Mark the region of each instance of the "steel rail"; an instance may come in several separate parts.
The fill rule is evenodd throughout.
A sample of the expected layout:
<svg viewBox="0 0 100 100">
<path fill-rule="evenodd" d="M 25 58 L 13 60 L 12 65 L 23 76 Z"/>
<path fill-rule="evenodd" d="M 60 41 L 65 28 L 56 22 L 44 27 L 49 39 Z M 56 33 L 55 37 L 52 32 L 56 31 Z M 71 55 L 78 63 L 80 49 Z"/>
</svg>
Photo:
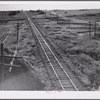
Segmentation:
<svg viewBox="0 0 100 100">
<path fill-rule="evenodd" d="M 46 41 L 43 37 L 40 32 L 35 25 L 29 16 L 24 12 L 24 13 L 26 16 L 33 30 L 34 30 L 35 27 L 35 29 L 39 34 L 42 39 L 52 54 L 54 58 L 55 58 L 58 63 L 60 67 L 63 71 L 73 86 L 76 91 L 78 91 L 77 87 L 75 85 L 65 70 L 55 55 L 49 46 Z M 49 62 L 58 80 L 63 90 L 65 90 L 63 85 L 58 75 L 57 74 L 57 73 L 54 67 L 53 66 L 52 61 L 51 63 L 50 59 L 47 54 L 46 51 L 43 46 L 38 37 L 36 33 L 34 32 L 37 37 L 40 44 Z M 33 27 L 34 27 L 34 28 L 33 29 Z"/>
<path fill-rule="evenodd" d="M 12 33 L 14 30 L 14 28 L 13 28 L 10 33 L 9 32 L 3 41 L 4 44 L 5 42 Z"/>
<path fill-rule="evenodd" d="M 50 64 L 50 65 L 52 68 L 62 88 L 65 91 L 65 90 L 54 68 L 53 65 L 51 62 L 43 46 L 42 46 L 42 43 L 40 42 L 39 38 L 37 37 L 38 40 L 42 49 L 42 48 Z M 31 20 L 28 18 L 28 15 L 27 18 L 28 18 L 29 24 Z M 30 24 L 33 30 L 34 30 L 31 24 Z M 35 34 L 37 36 L 36 33 Z M 29 21 L 30 20 L 30 21 Z"/>
</svg>

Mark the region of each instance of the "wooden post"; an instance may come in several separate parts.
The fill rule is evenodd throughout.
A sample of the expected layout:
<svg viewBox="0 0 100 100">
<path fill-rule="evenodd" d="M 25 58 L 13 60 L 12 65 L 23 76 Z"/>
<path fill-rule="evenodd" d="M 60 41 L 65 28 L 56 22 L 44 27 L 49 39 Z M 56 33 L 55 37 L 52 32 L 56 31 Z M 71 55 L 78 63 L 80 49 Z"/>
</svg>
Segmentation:
<svg viewBox="0 0 100 100">
<path fill-rule="evenodd" d="M 4 72 L 3 59 L 3 43 L 1 43 L 1 76 L 2 88 L 3 91 L 4 87 L 4 82 L 3 84 L 4 78 Z"/>
<path fill-rule="evenodd" d="M 89 21 L 89 37 L 91 37 L 91 21 Z"/>
<path fill-rule="evenodd" d="M 35 15 L 35 20 L 36 18 L 36 13 Z"/>
<path fill-rule="evenodd" d="M 70 26 L 70 18 L 69 20 L 69 28 Z"/>
<path fill-rule="evenodd" d="M 6 10 L 4 13 L 4 18 L 6 18 Z"/>
<path fill-rule="evenodd" d="M 51 18 L 51 10 L 50 12 L 50 20 Z"/>
<path fill-rule="evenodd" d="M 96 21 L 94 21 L 94 35 L 96 38 Z"/>
<path fill-rule="evenodd" d="M 17 43 L 18 43 L 19 31 L 19 23 L 17 23 Z"/>
<path fill-rule="evenodd" d="M 58 13 L 57 15 L 57 25 L 58 23 Z"/>
<path fill-rule="evenodd" d="M 5 20 L 5 10 L 3 14 L 4 18 Z"/>
<path fill-rule="evenodd" d="M 3 19 L 5 19 L 5 12 L 3 12 Z"/>
<path fill-rule="evenodd" d="M 18 52 L 18 48 L 19 36 L 19 23 L 17 23 L 17 50 Z"/>
<path fill-rule="evenodd" d="M 46 17 L 46 9 L 45 11 L 45 19 Z"/>
</svg>

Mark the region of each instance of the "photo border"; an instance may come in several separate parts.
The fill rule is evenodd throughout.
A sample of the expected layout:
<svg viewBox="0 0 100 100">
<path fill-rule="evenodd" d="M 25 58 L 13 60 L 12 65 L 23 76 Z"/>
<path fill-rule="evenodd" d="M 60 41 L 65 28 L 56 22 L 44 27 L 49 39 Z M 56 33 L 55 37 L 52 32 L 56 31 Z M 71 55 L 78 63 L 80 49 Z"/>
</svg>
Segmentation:
<svg viewBox="0 0 100 100">
<path fill-rule="evenodd" d="M 77 100 L 75 99 L 82 100 L 91 100 L 100 99 L 100 92 L 66 92 L 68 91 L 64 92 L 60 92 L 62 93 L 56 92 L 56 94 L 53 90 L 51 93 L 46 92 L 48 91 L 43 92 L 45 91 L 38 92 L 34 91 L 36 92 L 22 91 L 15 91 L 17 92 L 13 91 L 0 91 L 0 100 L 34 100 L 32 99 L 39 100 L 45 100 L 43 99 L 50 100 L 52 99 L 56 100 L 54 99 L 59 100 L 63 100 L 61 99 L 70 100 L 68 99 L 73 100 Z M 82 1 L 78 0 L 62 0 L 63 3 L 63 1 L 64 1 L 68 2 L 66 1 L 72 1 L 70 2 L 77 1 L 81 1 L 79 2 L 83 1 L 87 1 L 85 2 L 90 1 L 94 1 L 94 0 L 80 0 Z M 30 0 L 27 2 L 32 1 L 47 1 L 47 0 Z M 15 1 L 13 0 L 0 0 L 1 1 L 6 1 L 4 2 L 9 1 Z M 61 0 L 48 0 L 49 1 L 53 1 L 51 2 L 56 1 L 61 1 Z M 28 1 L 26 0 L 15 0 L 18 1 Z M 100 1 L 100 0 L 95 0 L 95 3 L 96 1 Z"/>
</svg>

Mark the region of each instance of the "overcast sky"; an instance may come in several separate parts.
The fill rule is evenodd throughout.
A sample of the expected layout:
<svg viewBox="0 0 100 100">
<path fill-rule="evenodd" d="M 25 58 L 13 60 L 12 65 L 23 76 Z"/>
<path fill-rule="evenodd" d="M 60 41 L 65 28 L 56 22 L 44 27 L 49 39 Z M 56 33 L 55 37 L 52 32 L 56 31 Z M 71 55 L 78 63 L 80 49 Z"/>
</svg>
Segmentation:
<svg viewBox="0 0 100 100">
<path fill-rule="evenodd" d="M 100 1 L 61 1 L 63 2 L 59 1 L 32 1 L 34 2 L 30 1 L 26 2 L 27 1 L 18 1 L 20 2 L 16 1 L 17 2 L 13 1 L 14 2 L 10 1 L 9 2 L 5 1 L 7 2 L 3 1 L 5 2 L 0 1 L 0 8 L 1 12 L 3 10 L 23 10 L 21 9 L 25 10 L 29 10 L 32 9 L 30 10 L 34 9 L 32 10 L 37 9 L 49 9 L 47 10 L 51 9 L 49 10 L 54 9 L 100 9 Z"/>
</svg>

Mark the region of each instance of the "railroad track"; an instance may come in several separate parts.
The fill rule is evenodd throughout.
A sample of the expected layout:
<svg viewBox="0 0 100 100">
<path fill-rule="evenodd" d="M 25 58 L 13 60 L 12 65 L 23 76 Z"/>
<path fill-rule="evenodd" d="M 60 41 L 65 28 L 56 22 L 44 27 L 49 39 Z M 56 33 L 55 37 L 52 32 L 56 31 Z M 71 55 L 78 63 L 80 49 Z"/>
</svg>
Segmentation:
<svg viewBox="0 0 100 100">
<path fill-rule="evenodd" d="M 3 34 L 0 35 L 0 43 L 4 43 L 4 46 L 8 46 L 6 45 L 10 42 L 9 41 L 12 37 L 13 32 L 15 31 L 14 26 L 13 29 L 12 27 L 10 31 L 9 28 L 8 28 L 2 31 L 5 31 L 1 33 Z"/>
<path fill-rule="evenodd" d="M 1 32 L 0 37 L 0 41 L 1 43 L 8 34 L 9 29 L 4 29 L 6 30 L 1 30 L 4 32 Z"/>
<path fill-rule="evenodd" d="M 14 28 L 12 28 L 12 29 L 7 35 L 4 39 L 3 41 L 5 48 L 8 44 L 9 46 L 9 43 L 12 39 L 14 33 L 15 33 L 16 29 Z M 17 34 L 15 34 L 15 35 L 16 35 Z"/>
<path fill-rule="evenodd" d="M 69 76 L 68 74 L 60 62 L 57 58 L 56 56 L 48 44 L 44 38 L 41 34 L 40 30 L 38 30 L 37 25 L 36 27 L 35 22 L 33 22 L 30 16 L 25 12 L 23 12 L 27 19 L 29 23 L 31 28 L 33 29 L 34 33 L 37 38 L 38 42 L 40 45 L 44 53 L 44 54 L 46 57 L 50 66 L 55 74 L 56 78 L 59 83 L 59 86 L 61 90 L 66 91 L 78 91 L 78 89 L 72 80 Z"/>
</svg>

